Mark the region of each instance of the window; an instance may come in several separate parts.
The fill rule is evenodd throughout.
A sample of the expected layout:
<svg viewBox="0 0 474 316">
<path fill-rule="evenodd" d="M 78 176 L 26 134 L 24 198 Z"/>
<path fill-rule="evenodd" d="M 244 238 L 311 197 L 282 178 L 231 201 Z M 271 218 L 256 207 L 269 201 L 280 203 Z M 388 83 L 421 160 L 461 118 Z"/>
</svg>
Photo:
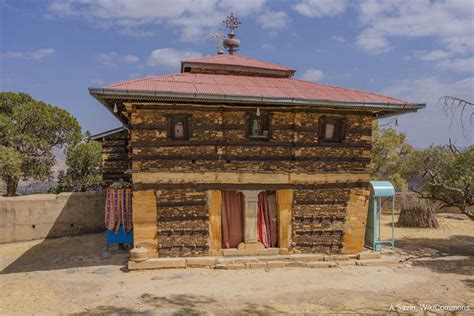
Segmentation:
<svg viewBox="0 0 474 316">
<path fill-rule="evenodd" d="M 173 115 L 168 117 L 168 138 L 172 140 L 188 140 L 190 136 L 190 133 L 188 123 L 188 115 Z"/>
<path fill-rule="evenodd" d="M 269 139 L 271 135 L 271 116 L 267 113 L 258 113 L 261 115 L 257 115 L 257 113 L 247 113 L 247 135 L 249 138 L 264 139 Z"/>
<path fill-rule="evenodd" d="M 326 117 L 324 116 L 319 119 L 319 142 L 327 142 L 340 143 L 344 139 L 345 129 L 345 123 L 342 118 Z"/>
</svg>

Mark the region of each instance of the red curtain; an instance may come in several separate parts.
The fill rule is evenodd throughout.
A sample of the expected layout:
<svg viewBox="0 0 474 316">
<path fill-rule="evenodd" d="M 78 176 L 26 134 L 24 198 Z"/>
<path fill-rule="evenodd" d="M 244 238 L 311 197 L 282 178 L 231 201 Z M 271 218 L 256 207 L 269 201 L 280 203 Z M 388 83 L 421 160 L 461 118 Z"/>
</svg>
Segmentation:
<svg viewBox="0 0 474 316">
<path fill-rule="evenodd" d="M 243 219 L 244 201 L 242 192 L 230 191 L 222 191 L 222 214 L 221 218 L 222 232 L 222 248 L 236 248 L 240 243 L 244 241 L 244 224 Z"/>
<path fill-rule="evenodd" d="M 258 237 L 260 242 L 266 247 L 278 247 L 278 219 L 276 205 L 276 197 L 275 193 L 271 192 L 261 192 L 258 197 Z"/>
</svg>

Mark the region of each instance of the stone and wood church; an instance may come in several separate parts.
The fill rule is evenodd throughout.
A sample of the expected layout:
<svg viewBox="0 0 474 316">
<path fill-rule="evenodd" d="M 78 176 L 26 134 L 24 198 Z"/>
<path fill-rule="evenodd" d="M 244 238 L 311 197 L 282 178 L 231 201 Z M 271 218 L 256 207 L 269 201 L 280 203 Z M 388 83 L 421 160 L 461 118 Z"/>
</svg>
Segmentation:
<svg viewBox="0 0 474 316">
<path fill-rule="evenodd" d="M 103 176 L 106 184 L 122 178 L 133 183 L 134 243 L 147 248 L 150 257 L 214 256 L 233 252 L 241 254 L 278 253 L 357 253 L 363 249 L 368 203 L 372 133 L 373 120 L 419 110 L 425 106 L 373 93 L 295 79 L 293 68 L 235 54 L 240 43 L 232 29 L 224 44 L 229 53 L 182 61 L 180 73 L 142 78 L 113 84 L 103 88 L 89 88 L 90 93 L 123 123 L 123 127 L 96 135 L 103 143 Z"/>
</svg>

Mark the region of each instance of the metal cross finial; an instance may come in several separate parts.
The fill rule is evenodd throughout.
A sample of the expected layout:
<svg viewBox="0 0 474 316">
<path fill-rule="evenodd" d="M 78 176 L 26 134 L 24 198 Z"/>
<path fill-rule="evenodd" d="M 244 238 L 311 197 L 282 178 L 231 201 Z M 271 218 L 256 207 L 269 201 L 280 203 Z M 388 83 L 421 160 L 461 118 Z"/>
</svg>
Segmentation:
<svg viewBox="0 0 474 316">
<path fill-rule="evenodd" d="M 223 54 L 224 52 L 224 41 L 225 37 L 223 33 L 222 29 L 220 29 L 213 34 L 212 33 L 211 40 L 214 41 L 216 43 L 216 47 L 218 50 L 218 54 Z"/>
<path fill-rule="evenodd" d="M 231 13 L 223 22 L 227 28 L 231 30 L 232 31 L 236 29 L 240 26 L 241 22 Z"/>
</svg>

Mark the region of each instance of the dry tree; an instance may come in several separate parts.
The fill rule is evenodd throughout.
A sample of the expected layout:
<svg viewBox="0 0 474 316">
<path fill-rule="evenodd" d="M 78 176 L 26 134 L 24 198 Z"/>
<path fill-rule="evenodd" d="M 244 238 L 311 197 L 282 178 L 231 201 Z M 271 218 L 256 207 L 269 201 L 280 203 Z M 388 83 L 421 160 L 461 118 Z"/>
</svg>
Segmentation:
<svg viewBox="0 0 474 316">
<path fill-rule="evenodd" d="M 450 118 L 450 126 L 452 126 L 453 122 L 456 121 L 460 122 L 463 137 L 469 139 L 471 136 L 467 130 L 468 126 L 472 127 L 474 124 L 474 103 L 468 101 L 464 99 L 452 96 L 444 96 L 439 99 L 438 103 L 440 104 L 444 111 Z"/>
</svg>

